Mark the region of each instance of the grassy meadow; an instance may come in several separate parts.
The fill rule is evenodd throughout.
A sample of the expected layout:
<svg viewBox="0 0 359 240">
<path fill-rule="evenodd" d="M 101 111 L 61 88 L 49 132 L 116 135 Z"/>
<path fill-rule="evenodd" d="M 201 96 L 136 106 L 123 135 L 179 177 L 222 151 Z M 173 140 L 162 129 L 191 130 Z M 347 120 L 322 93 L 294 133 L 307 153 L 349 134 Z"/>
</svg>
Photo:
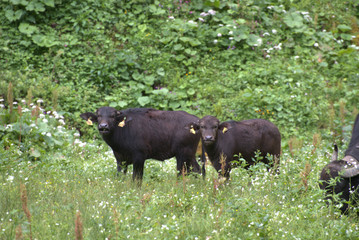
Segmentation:
<svg viewBox="0 0 359 240">
<path fill-rule="evenodd" d="M 338 144 L 341 158 L 351 137 L 352 126 L 359 107 L 359 0 L 278 0 L 226 0 L 133 0 L 129 1 L 107 0 L 72 1 L 64 0 L 6 0 L 0 3 L 0 239 L 197 239 L 201 240 L 244 239 L 359 239 L 359 223 L 355 207 L 346 215 L 342 215 L 335 205 L 327 205 L 318 184 L 319 172 L 330 160 L 334 143 Z M 242 166 L 232 170 L 230 182 L 222 182 L 208 162 L 206 179 L 193 175 L 177 177 L 175 159 L 159 162 L 151 159 L 146 162 L 142 188 L 132 182 L 132 166 L 127 174 L 117 176 L 115 159 L 110 149 L 102 140 L 95 126 L 87 126 L 80 116 L 83 112 L 94 111 L 101 106 L 109 106 L 119 109 L 149 107 L 164 110 L 183 110 L 200 117 L 212 114 L 222 121 L 261 118 L 269 120 L 278 126 L 282 135 L 282 151 L 279 176 L 270 174 L 260 162 L 247 171 Z"/>
<path fill-rule="evenodd" d="M 207 176 L 204 181 L 201 176 L 187 176 L 177 177 L 175 159 L 171 159 L 164 162 L 149 160 L 146 163 L 143 183 L 141 188 L 132 182 L 132 166 L 126 175 L 116 176 L 115 158 L 109 148 L 104 142 L 96 141 L 83 142 L 75 139 L 65 155 L 55 156 L 47 161 L 19 161 L 15 158 L 9 159 L 6 165 L 2 164 L 0 180 L 1 186 L 0 239 L 175 239 L 355 239 L 359 237 L 358 220 L 353 211 L 348 215 L 342 215 L 334 205 L 328 207 L 323 200 L 323 193 L 318 186 L 318 176 L 323 166 L 331 159 L 332 143 L 321 139 L 321 134 L 314 134 L 312 139 L 302 141 L 298 139 L 284 140 L 279 175 L 271 175 L 261 163 L 251 167 L 248 171 L 241 167 L 232 170 L 231 179 L 227 184 L 219 180 L 213 166 L 207 165 Z M 350 137 L 350 129 L 344 133 L 344 139 Z"/>
</svg>

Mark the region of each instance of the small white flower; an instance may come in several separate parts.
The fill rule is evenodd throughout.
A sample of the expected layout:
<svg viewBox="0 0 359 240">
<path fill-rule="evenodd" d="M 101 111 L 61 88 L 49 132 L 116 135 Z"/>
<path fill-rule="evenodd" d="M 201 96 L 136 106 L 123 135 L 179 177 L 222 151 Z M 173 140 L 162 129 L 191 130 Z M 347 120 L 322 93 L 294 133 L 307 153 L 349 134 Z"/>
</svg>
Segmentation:
<svg viewBox="0 0 359 240">
<path fill-rule="evenodd" d="M 234 38 L 233 37 L 229 37 L 229 40 L 233 40 Z"/>
<path fill-rule="evenodd" d="M 198 18 L 199 21 L 204 22 L 205 20 L 204 19 L 200 17 L 201 18 Z"/>
<path fill-rule="evenodd" d="M 26 100 L 25 101 L 24 99 L 20 101 L 24 104 L 26 103 Z"/>
<path fill-rule="evenodd" d="M 299 59 L 299 56 L 294 56 L 294 59 Z"/>
<path fill-rule="evenodd" d="M 172 16 L 167 17 L 172 20 L 176 19 Z"/>
<path fill-rule="evenodd" d="M 48 121 L 45 117 L 42 121 L 45 123 L 49 122 Z"/>
<path fill-rule="evenodd" d="M 270 57 L 269 53 L 267 56 L 266 54 L 266 58 L 270 58 Z"/>
<path fill-rule="evenodd" d="M 320 45 L 318 43 L 314 43 L 314 47 L 318 47 Z"/>
<path fill-rule="evenodd" d="M 43 114 L 39 114 L 40 119 L 41 118 L 44 118 L 46 116 Z"/>
<path fill-rule="evenodd" d="M 46 136 L 51 137 L 52 136 L 51 133 L 46 133 Z"/>
<path fill-rule="evenodd" d="M 275 34 L 277 33 L 277 30 L 273 29 L 272 28 L 272 33 Z"/>
<path fill-rule="evenodd" d="M 217 14 L 215 13 L 217 12 L 211 9 L 207 12 L 210 14 L 213 15 Z"/>
<path fill-rule="evenodd" d="M 232 35 L 233 33 L 233 31 L 231 31 L 230 30 L 229 35 Z"/>
<path fill-rule="evenodd" d="M 4 100 L 5 99 L 0 99 L 0 102 L 3 102 Z"/>
<path fill-rule="evenodd" d="M 281 48 L 282 43 L 278 43 L 280 44 L 274 46 L 274 49 L 278 50 L 282 49 Z"/>
<path fill-rule="evenodd" d="M 4 104 L 0 104 L 0 108 L 5 108 L 5 105 Z"/>
<path fill-rule="evenodd" d="M 42 99 L 38 99 L 37 102 L 38 103 L 43 103 L 43 100 Z"/>
<path fill-rule="evenodd" d="M 19 103 L 15 101 L 14 103 L 13 101 L 13 105 L 17 105 Z"/>
<path fill-rule="evenodd" d="M 189 20 L 188 23 L 192 24 L 197 25 L 197 22 L 192 21 L 194 20 Z"/>
<path fill-rule="evenodd" d="M 60 119 L 59 122 L 60 124 L 65 125 L 65 123 L 63 119 Z"/>
<path fill-rule="evenodd" d="M 218 33 L 217 36 L 220 37 L 223 35 L 220 33 Z"/>
<path fill-rule="evenodd" d="M 75 133 L 74 134 L 75 137 L 79 137 L 80 135 L 81 134 L 77 132 Z"/>
<path fill-rule="evenodd" d="M 200 15 L 202 17 L 206 17 L 204 16 L 210 15 L 208 13 L 204 12 L 203 11 Z"/>
<path fill-rule="evenodd" d="M 217 44 L 218 42 L 219 41 L 215 39 L 213 42 L 215 43 L 213 44 Z"/>
<path fill-rule="evenodd" d="M 12 182 L 14 180 L 14 176 L 9 176 L 7 179 L 7 181 Z"/>
</svg>

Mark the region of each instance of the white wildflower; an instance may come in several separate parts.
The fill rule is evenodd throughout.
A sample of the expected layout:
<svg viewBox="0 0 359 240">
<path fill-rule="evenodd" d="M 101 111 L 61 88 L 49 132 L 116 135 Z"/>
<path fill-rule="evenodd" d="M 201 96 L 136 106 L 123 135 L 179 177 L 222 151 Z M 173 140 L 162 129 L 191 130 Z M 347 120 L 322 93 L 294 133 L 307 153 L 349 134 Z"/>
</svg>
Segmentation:
<svg viewBox="0 0 359 240">
<path fill-rule="evenodd" d="M 209 12 L 208 13 L 212 15 L 215 15 L 216 13 L 217 12 L 211 9 L 207 11 Z"/>
<path fill-rule="evenodd" d="M 7 179 L 7 181 L 12 182 L 14 180 L 14 176 L 9 176 Z"/>
<path fill-rule="evenodd" d="M 272 33 L 275 34 L 277 33 L 277 30 L 276 29 L 272 29 Z"/>
<path fill-rule="evenodd" d="M 167 17 L 172 20 L 176 19 L 172 16 Z"/>
<path fill-rule="evenodd" d="M 223 35 L 220 33 L 218 33 L 217 36 L 220 37 Z"/>
</svg>

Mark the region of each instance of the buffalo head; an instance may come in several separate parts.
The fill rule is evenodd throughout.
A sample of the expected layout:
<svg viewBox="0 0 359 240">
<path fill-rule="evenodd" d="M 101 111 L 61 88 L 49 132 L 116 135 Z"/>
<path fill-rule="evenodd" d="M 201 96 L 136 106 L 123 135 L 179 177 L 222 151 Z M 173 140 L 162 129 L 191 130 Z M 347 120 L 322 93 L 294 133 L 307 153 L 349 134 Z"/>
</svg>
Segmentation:
<svg viewBox="0 0 359 240">
<path fill-rule="evenodd" d="M 126 119 L 126 116 L 121 112 L 111 107 L 102 107 L 98 109 L 97 109 L 96 113 L 88 112 L 84 113 L 80 115 L 81 118 L 87 121 L 87 124 L 92 125 L 93 121 L 94 122 L 98 123 L 98 129 L 101 135 L 106 135 L 111 133 L 117 127 L 124 127 L 126 123 L 130 119 Z"/>
<path fill-rule="evenodd" d="M 212 116 L 205 116 L 197 122 L 192 124 L 192 126 L 191 131 L 200 132 L 203 144 L 205 145 L 209 145 L 213 144 L 216 140 L 219 132 L 225 133 L 232 127 L 226 122 L 220 123 L 220 122 L 216 117 Z"/>
</svg>

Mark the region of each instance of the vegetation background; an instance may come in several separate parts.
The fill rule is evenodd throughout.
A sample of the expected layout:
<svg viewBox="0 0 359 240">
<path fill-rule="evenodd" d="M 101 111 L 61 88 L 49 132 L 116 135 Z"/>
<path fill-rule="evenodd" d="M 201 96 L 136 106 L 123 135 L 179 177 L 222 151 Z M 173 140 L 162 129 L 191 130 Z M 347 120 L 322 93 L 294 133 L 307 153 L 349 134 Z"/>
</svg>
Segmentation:
<svg viewBox="0 0 359 240">
<path fill-rule="evenodd" d="M 359 0 L 324 0 L 306 1 L 286 0 L 272 1 L 264 0 L 220 1 L 216 0 L 170 1 L 139 0 L 127 1 L 101 0 L 76 1 L 58 0 L 1 0 L 0 5 L 0 143 L 0 238 L 5 239 L 74 239 L 139 239 L 354 239 L 358 237 L 358 221 L 354 207 L 350 215 L 340 216 L 336 206 L 327 207 L 318 186 L 318 173 L 328 161 L 335 141 L 344 152 L 350 138 L 353 121 L 358 112 L 359 78 Z M 192 176 L 176 178 L 174 159 L 165 162 L 147 161 L 143 187 L 139 189 L 132 184 L 130 174 L 116 178 L 114 158 L 94 127 L 88 127 L 78 116 L 85 111 L 92 111 L 101 106 L 110 106 L 120 109 L 132 107 L 150 107 L 168 110 L 184 110 L 200 117 L 209 114 L 223 120 L 234 119 L 265 118 L 277 124 L 283 136 L 280 176 L 270 176 L 261 163 L 247 171 L 240 168 L 233 170 L 231 183 L 223 185 L 211 167 L 205 181 Z"/>
</svg>

